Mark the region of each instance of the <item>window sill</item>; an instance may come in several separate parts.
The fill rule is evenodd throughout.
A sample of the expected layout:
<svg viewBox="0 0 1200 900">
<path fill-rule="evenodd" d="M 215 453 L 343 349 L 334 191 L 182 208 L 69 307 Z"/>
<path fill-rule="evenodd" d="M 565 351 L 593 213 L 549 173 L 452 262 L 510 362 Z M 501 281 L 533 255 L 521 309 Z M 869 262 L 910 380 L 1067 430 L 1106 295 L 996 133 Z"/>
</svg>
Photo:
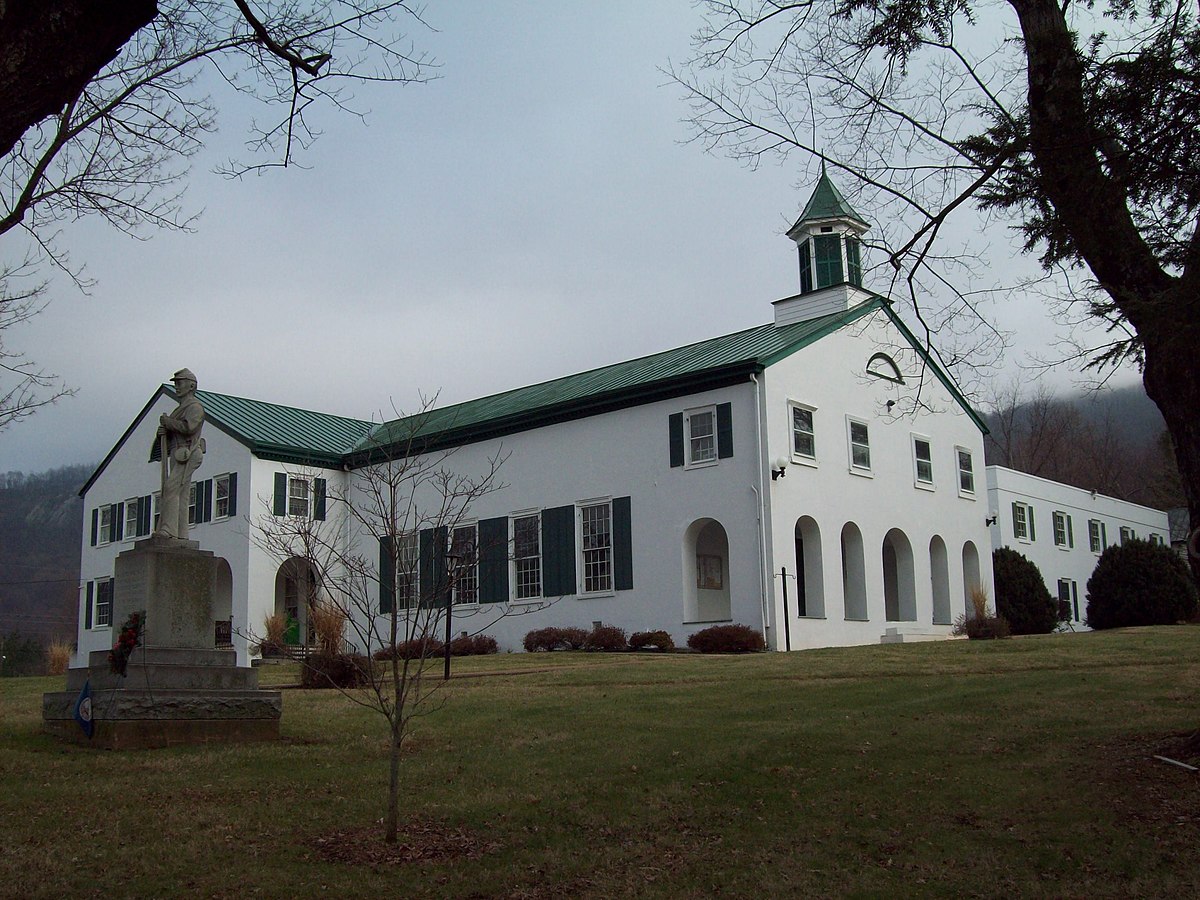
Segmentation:
<svg viewBox="0 0 1200 900">
<path fill-rule="evenodd" d="M 914 488 L 922 491 L 933 492 L 935 491 L 935 485 L 932 483 L 917 481 L 914 484 Z"/>
<path fill-rule="evenodd" d="M 732 623 L 733 619 L 724 619 L 722 620 L 684 620 L 681 624 L 685 626 L 700 625 L 708 625 L 717 624 Z"/>
<path fill-rule="evenodd" d="M 850 622 L 869 623 L 871 620 L 868 618 L 844 617 L 844 621 Z"/>
<path fill-rule="evenodd" d="M 966 499 L 971 501 L 975 501 L 976 497 L 975 492 L 970 492 L 964 491 L 960 489 L 958 493 L 959 498 Z"/>
<path fill-rule="evenodd" d="M 585 593 L 581 592 L 576 595 L 576 599 L 581 600 L 599 599 L 615 597 L 617 591 L 613 590 L 604 591 Z"/>
<path fill-rule="evenodd" d="M 872 470 L 853 467 L 849 467 L 849 474 L 866 478 L 873 478 L 874 474 Z"/>
<path fill-rule="evenodd" d="M 802 614 L 797 614 L 796 618 L 815 621 L 824 621 L 828 618 L 824 615 Z"/>
<path fill-rule="evenodd" d="M 686 471 L 711 468 L 717 466 L 719 461 L 717 458 L 712 460 L 697 462 L 686 462 L 683 468 Z"/>
<path fill-rule="evenodd" d="M 819 468 L 819 463 L 815 458 L 793 455 L 790 459 L 791 464 L 800 465 L 815 469 Z"/>
</svg>

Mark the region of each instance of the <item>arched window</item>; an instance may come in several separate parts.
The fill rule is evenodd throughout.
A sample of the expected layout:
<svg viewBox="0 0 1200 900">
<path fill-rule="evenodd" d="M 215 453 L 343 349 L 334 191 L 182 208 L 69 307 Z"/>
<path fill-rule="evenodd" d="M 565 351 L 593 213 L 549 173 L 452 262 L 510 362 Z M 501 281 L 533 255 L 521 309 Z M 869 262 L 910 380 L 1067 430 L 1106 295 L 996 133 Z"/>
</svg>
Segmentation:
<svg viewBox="0 0 1200 900">
<path fill-rule="evenodd" d="M 888 355 L 879 351 L 869 358 L 866 368 L 866 374 L 898 384 L 905 384 L 904 380 L 894 360 Z"/>
</svg>

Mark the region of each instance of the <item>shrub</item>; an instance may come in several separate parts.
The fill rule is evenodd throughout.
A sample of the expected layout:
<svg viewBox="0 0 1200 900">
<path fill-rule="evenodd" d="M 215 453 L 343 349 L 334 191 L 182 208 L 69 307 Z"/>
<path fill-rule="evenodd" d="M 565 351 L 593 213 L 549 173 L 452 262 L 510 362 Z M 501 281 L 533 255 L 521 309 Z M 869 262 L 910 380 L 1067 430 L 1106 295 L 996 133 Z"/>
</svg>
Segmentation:
<svg viewBox="0 0 1200 900">
<path fill-rule="evenodd" d="M 1048 590 L 1037 566 L 1017 551 L 1005 547 L 994 550 L 993 557 L 997 615 L 1004 618 L 1013 634 L 1043 634 L 1052 632 L 1059 624 L 1059 606 Z"/>
<path fill-rule="evenodd" d="M 589 637 L 589 633 L 586 629 L 577 627 L 568 627 L 558 629 L 559 639 L 562 645 L 569 650 L 582 650 L 586 645 Z"/>
<path fill-rule="evenodd" d="M 588 635 L 583 649 L 590 651 L 609 652 L 625 651 L 628 647 L 626 632 L 622 629 L 615 626 L 597 625 Z"/>
<path fill-rule="evenodd" d="M 443 655 L 445 644 L 431 634 L 402 642 L 392 647 L 386 647 L 374 653 L 374 659 L 380 661 L 389 661 L 396 658 L 411 660 L 425 658 L 433 658 Z"/>
<path fill-rule="evenodd" d="M 284 641 L 284 636 L 287 629 L 287 618 L 281 614 L 267 615 L 264 621 L 264 636 L 257 646 L 258 652 L 264 657 L 286 655 L 288 651 Z"/>
<path fill-rule="evenodd" d="M 485 655 L 497 653 L 499 648 L 496 640 L 490 636 L 482 635 L 462 635 L 452 640 L 450 646 L 451 656 L 462 656 Z"/>
<path fill-rule="evenodd" d="M 1103 552 L 1087 585 L 1087 624 L 1094 629 L 1163 624 L 1173 624 L 1194 618 L 1197 608 L 1197 593 L 1185 563 L 1169 548 L 1134 539 L 1109 547 Z"/>
<path fill-rule="evenodd" d="M 765 642 L 762 633 L 741 624 L 711 626 L 693 634 L 686 640 L 689 647 L 702 653 L 735 653 L 752 652 L 765 650 Z"/>
<path fill-rule="evenodd" d="M 318 653 L 305 658 L 302 667 L 302 685 L 307 688 L 336 688 L 345 689 L 359 687 L 368 683 L 370 662 L 365 656 L 339 653 L 335 654 Z"/>
<path fill-rule="evenodd" d="M 72 644 L 62 640 L 53 640 L 46 650 L 47 662 L 47 674 L 54 676 L 66 674 L 68 668 L 72 651 Z"/>
<path fill-rule="evenodd" d="M 654 648 L 660 651 L 669 651 L 674 649 L 674 641 L 666 631 L 660 631 L 638 632 L 634 633 L 629 639 L 629 648 L 635 650 L 640 650 L 648 648 Z"/>
<path fill-rule="evenodd" d="M 553 627 L 532 630 L 526 634 L 523 640 L 524 649 L 528 652 L 544 651 L 549 652 L 560 648 L 564 646 L 561 629 Z"/>
<path fill-rule="evenodd" d="M 341 653 L 344 632 L 348 619 L 346 611 L 330 602 L 322 600 L 312 603 L 309 608 L 309 621 L 313 627 L 320 653 L 329 656 L 335 656 Z"/>
<path fill-rule="evenodd" d="M 988 605 L 988 596 L 986 588 L 976 584 L 972 588 L 970 598 L 974 615 L 970 617 L 963 615 L 956 620 L 952 629 L 952 634 L 967 637 L 972 640 L 978 640 L 1008 638 L 1010 634 L 1009 624 L 1003 617 L 994 615 Z"/>
</svg>

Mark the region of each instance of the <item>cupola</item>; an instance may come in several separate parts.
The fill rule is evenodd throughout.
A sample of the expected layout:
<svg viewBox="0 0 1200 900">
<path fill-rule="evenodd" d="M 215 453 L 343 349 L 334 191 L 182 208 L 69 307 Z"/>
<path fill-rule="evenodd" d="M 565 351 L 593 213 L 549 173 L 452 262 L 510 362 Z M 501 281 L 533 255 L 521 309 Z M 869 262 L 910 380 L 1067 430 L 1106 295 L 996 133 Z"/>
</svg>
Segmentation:
<svg viewBox="0 0 1200 900">
<path fill-rule="evenodd" d="M 799 218 L 786 235 L 799 246 L 800 294 L 774 302 L 776 325 L 785 325 L 844 310 L 872 296 L 862 289 L 862 252 L 861 237 L 871 225 L 857 213 L 829 178 L 823 162 L 820 176 L 812 194 Z"/>
</svg>

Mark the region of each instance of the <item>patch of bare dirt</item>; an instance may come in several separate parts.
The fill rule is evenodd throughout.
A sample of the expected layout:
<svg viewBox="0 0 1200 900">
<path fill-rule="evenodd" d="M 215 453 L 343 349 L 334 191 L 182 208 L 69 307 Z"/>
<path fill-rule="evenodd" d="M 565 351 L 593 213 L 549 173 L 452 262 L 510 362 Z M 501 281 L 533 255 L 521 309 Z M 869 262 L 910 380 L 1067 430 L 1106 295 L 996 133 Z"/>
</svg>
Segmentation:
<svg viewBox="0 0 1200 900">
<path fill-rule="evenodd" d="M 384 841 L 383 823 L 331 832 L 312 839 L 307 842 L 320 858 L 328 862 L 379 868 L 405 864 L 478 859 L 501 848 L 497 842 L 484 840 L 467 828 L 451 826 L 431 820 L 414 818 L 400 823 L 396 843 L 390 845 Z"/>
<path fill-rule="evenodd" d="M 1200 832 L 1200 772 L 1189 771 L 1156 758 L 1160 756 L 1200 768 L 1200 734 L 1193 732 L 1168 735 L 1132 736 L 1095 749 L 1093 776 L 1107 788 L 1106 792 L 1118 812 L 1128 821 L 1142 826 L 1162 840 L 1192 845 Z"/>
</svg>

